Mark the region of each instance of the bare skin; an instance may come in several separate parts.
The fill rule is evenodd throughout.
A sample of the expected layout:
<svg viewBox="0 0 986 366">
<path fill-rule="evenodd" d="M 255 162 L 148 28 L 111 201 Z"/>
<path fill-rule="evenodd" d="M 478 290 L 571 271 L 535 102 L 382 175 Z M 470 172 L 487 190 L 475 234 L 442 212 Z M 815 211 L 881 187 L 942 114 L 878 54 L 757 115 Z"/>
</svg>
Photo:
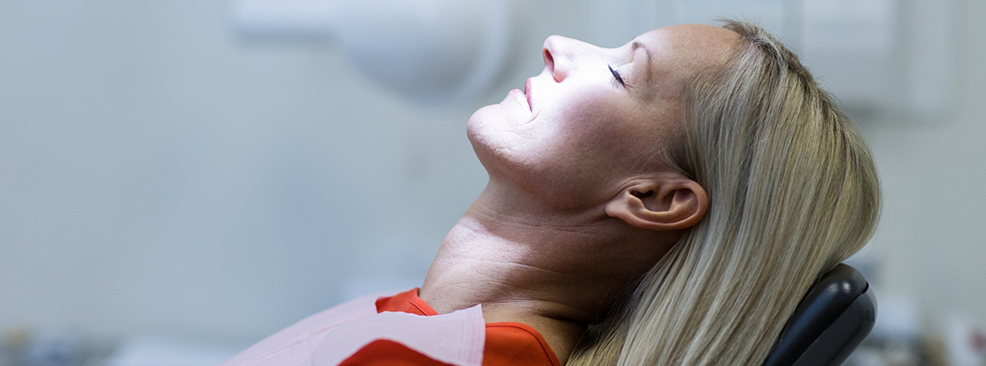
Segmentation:
<svg viewBox="0 0 986 366">
<path fill-rule="evenodd" d="M 655 156 L 674 141 L 682 115 L 680 95 L 684 82 L 700 70 L 724 63 L 737 34 L 720 28 L 698 25 L 684 25 L 654 30 L 617 49 L 604 49 L 556 36 L 545 41 L 545 71 L 531 80 L 527 95 L 514 91 L 500 104 L 483 108 L 470 118 L 469 135 L 478 156 L 491 176 L 487 187 L 445 238 L 420 291 L 420 297 L 442 314 L 481 304 L 486 322 L 521 322 L 540 332 L 563 365 L 590 323 L 616 302 L 617 296 L 658 261 L 675 244 L 685 230 L 703 218 L 709 201 L 703 188 Z"/>
</svg>

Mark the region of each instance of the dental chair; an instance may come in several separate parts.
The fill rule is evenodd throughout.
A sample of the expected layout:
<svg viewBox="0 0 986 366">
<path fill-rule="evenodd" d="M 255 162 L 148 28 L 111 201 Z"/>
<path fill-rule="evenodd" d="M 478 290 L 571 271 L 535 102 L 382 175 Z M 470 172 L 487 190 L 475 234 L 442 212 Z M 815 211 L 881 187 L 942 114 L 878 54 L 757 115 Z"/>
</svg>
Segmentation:
<svg viewBox="0 0 986 366">
<path fill-rule="evenodd" d="M 784 330 L 765 361 L 764 366 L 834 366 L 841 365 L 870 332 L 874 326 L 876 311 L 876 300 L 865 279 L 859 271 L 845 264 L 839 264 L 820 278 L 809 290 L 786 325 Z"/>
</svg>

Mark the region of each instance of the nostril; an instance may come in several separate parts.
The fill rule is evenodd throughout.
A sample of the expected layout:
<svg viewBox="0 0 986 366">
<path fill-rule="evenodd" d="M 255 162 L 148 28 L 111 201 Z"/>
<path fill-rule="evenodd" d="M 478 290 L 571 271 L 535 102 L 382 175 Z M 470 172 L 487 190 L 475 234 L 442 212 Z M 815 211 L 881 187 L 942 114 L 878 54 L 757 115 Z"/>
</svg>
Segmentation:
<svg viewBox="0 0 986 366">
<path fill-rule="evenodd" d="M 551 74 L 554 72 L 554 62 L 553 57 L 550 52 L 547 48 L 543 48 L 543 55 L 545 66 Z"/>
<path fill-rule="evenodd" d="M 570 51 L 564 48 L 567 42 L 565 38 L 558 36 L 550 36 L 545 40 L 542 52 L 545 64 L 545 71 L 549 73 L 555 81 L 560 83 L 566 78 L 566 74 L 570 71 L 571 65 L 571 56 Z"/>
</svg>

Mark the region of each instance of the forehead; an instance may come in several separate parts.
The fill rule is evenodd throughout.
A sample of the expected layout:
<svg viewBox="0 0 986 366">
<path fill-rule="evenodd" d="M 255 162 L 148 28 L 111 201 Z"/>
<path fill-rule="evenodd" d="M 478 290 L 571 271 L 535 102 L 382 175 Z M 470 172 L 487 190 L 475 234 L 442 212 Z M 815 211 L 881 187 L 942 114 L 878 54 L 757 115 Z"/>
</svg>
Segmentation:
<svg viewBox="0 0 986 366">
<path fill-rule="evenodd" d="M 652 57 L 650 66 L 652 73 L 662 76 L 664 80 L 673 80 L 678 81 L 692 76 L 700 70 L 721 65 L 727 62 L 732 48 L 739 39 L 739 34 L 723 28 L 706 25 L 694 24 L 685 24 L 656 29 L 636 37 L 634 41 L 641 43 L 650 50 Z"/>
</svg>

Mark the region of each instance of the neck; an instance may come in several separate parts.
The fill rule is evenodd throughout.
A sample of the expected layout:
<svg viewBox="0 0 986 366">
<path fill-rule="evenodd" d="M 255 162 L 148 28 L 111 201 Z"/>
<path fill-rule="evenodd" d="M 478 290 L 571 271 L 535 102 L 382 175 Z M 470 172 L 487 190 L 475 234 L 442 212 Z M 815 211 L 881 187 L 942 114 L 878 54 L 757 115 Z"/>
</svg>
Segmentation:
<svg viewBox="0 0 986 366">
<path fill-rule="evenodd" d="M 649 232 L 643 233 L 618 220 L 607 216 L 601 206 L 557 213 L 543 207 L 530 208 L 531 200 L 506 199 L 488 187 L 444 239 L 419 295 L 439 313 L 446 313 L 482 304 L 486 322 L 519 322 L 531 326 L 542 335 L 563 364 L 586 328 L 608 309 L 628 284 L 650 268 L 670 247 Z"/>
</svg>

